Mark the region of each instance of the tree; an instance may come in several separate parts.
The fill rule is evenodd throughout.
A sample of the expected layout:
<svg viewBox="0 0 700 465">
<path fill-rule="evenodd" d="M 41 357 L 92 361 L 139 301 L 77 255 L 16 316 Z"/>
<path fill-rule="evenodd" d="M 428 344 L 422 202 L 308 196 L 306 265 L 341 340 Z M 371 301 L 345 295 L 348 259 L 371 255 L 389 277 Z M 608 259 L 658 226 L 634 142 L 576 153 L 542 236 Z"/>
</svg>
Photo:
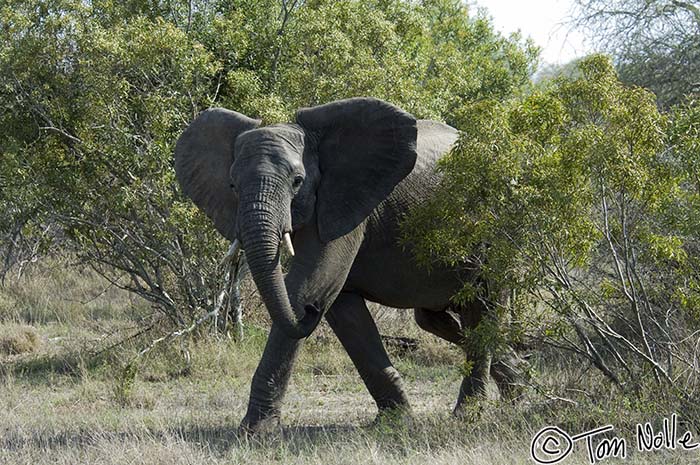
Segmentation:
<svg viewBox="0 0 700 465">
<path fill-rule="evenodd" d="M 3 11 L 5 40 L 12 44 L 1 57 L 2 75 L 10 77 L 1 93 L 4 112 L 2 143 L 7 195 L 26 228 L 49 225 L 60 230 L 66 245 L 113 283 L 147 298 L 177 326 L 190 322 L 203 310 L 218 305 L 214 292 L 221 287 L 214 250 L 226 250 L 221 240 L 212 233 L 207 223 L 175 189 L 171 148 L 182 126 L 203 107 L 212 103 L 218 64 L 202 46 L 192 42 L 182 30 L 159 18 L 151 20 L 141 16 L 105 27 L 99 21 L 106 19 L 80 2 L 19 2 Z"/>
<path fill-rule="evenodd" d="M 578 26 L 590 32 L 598 44 L 614 56 L 622 80 L 649 88 L 656 94 L 659 103 L 664 109 L 682 102 L 686 95 L 700 91 L 700 5 L 693 1 L 675 0 L 576 0 L 577 9 L 574 15 Z"/>
<path fill-rule="evenodd" d="M 467 101 L 486 98 L 505 98 L 527 86 L 534 67 L 538 50 L 531 43 L 521 41 L 519 36 L 505 38 L 496 33 L 485 17 L 471 17 L 463 2 L 452 0 L 426 0 L 414 4 L 403 1 L 321 1 L 307 2 L 288 23 L 279 66 L 279 78 L 272 89 L 294 108 L 313 105 L 340 98 L 369 95 L 388 100 L 421 118 L 432 118 L 452 122 L 455 110 Z"/>
<path fill-rule="evenodd" d="M 484 18 L 471 19 L 459 1 L 429 0 L 416 3 L 392 0 L 366 2 L 318 0 L 305 2 L 284 0 L 154 1 L 9 0 L 1 7 L 0 40 L 7 45 L 0 50 L 0 74 L 6 78 L 0 88 L 0 178 L 1 232 L 8 237 L 38 238 L 48 226 L 61 240 L 52 244 L 72 251 L 114 283 L 149 300 L 174 326 L 188 325 L 223 305 L 230 282 L 222 283 L 225 273 L 217 266 L 227 247 L 207 220 L 175 187 L 172 149 L 179 134 L 198 112 L 210 106 L 224 106 L 270 122 L 287 120 L 296 108 L 354 95 L 369 95 L 386 98 L 420 116 L 453 119 L 454 109 L 469 99 L 508 96 L 526 85 L 537 51 L 517 38 L 501 38 Z M 49 244 L 50 233 L 40 244 Z"/>
<path fill-rule="evenodd" d="M 649 381 L 665 387 L 664 395 L 679 391 L 684 399 L 697 394 L 696 384 L 700 370 L 694 361 L 695 329 L 699 324 L 697 308 L 697 231 L 689 220 L 697 215 L 695 174 L 698 137 L 697 108 L 679 111 L 670 126 L 668 116 L 658 111 L 653 94 L 638 87 L 628 87 L 619 81 L 608 57 L 595 56 L 579 61 L 575 77 L 560 77 L 523 98 L 505 102 L 485 101 L 469 105 L 462 111 L 464 133 L 454 151 L 439 164 L 443 177 L 440 193 L 404 223 L 405 237 L 417 238 L 417 258 L 427 268 L 443 262 L 454 265 L 469 259 L 481 264 L 482 276 L 490 283 L 488 292 L 467 282 L 455 299 L 483 298 L 497 306 L 490 296 L 505 289 L 514 290 L 517 297 L 511 308 L 495 308 L 495 312 L 515 311 L 518 323 L 514 337 L 524 337 L 570 351 L 587 360 L 624 392 L 637 395 Z"/>
</svg>

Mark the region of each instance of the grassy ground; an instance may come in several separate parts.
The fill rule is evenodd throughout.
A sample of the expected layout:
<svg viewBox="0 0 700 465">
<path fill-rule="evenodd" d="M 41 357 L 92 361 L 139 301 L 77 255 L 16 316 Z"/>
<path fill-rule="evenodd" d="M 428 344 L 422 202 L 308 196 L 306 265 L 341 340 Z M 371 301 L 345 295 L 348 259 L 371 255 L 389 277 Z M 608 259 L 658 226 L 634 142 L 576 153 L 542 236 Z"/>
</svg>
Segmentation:
<svg viewBox="0 0 700 465">
<path fill-rule="evenodd" d="M 286 426 L 279 434 L 253 438 L 239 437 L 235 430 L 245 411 L 250 380 L 262 350 L 266 334 L 263 324 L 248 324 L 243 342 L 211 339 L 188 345 L 191 362 L 188 366 L 177 343 L 154 351 L 140 365 L 134 383 L 124 382 L 123 362 L 149 339 L 142 339 L 95 357 L 87 355 L 136 330 L 135 321 L 150 313 L 148 306 L 105 286 L 93 274 L 68 274 L 62 266 L 36 268 L 27 276 L 0 289 L 0 464 L 77 463 L 124 464 L 239 464 L 244 463 L 317 464 L 530 464 L 530 440 L 539 429 L 553 423 L 574 434 L 600 425 L 615 424 L 615 433 L 628 439 L 628 456 L 626 460 L 610 459 L 604 463 L 700 463 L 699 451 L 636 453 L 633 424 L 643 421 L 659 422 L 670 413 L 653 404 L 632 406 L 616 398 L 588 369 L 573 361 L 536 359 L 542 383 L 561 386 L 573 398 L 578 389 L 589 393 L 576 398 L 577 405 L 529 390 L 518 404 L 482 402 L 474 405 L 465 419 L 456 419 L 449 415 L 460 383 L 461 353 L 417 329 L 408 319 L 384 309 L 376 312 L 382 332 L 419 338 L 418 350 L 393 358 L 404 378 L 415 413 L 413 422 L 371 424 L 377 411 L 347 356 L 324 325 L 305 345 L 287 395 L 283 421 Z M 584 444 L 578 443 L 563 464 L 589 464 Z"/>
</svg>

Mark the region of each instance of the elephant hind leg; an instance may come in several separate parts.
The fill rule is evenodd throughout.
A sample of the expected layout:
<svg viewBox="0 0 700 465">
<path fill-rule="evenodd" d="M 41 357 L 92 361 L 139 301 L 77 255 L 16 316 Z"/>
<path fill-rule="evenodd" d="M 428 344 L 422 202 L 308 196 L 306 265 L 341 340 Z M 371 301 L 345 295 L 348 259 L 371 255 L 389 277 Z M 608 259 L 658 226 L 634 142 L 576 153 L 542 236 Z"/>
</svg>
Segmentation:
<svg viewBox="0 0 700 465">
<path fill-rule="evenodd" d="M 461 347 L 464 346 L 464 336 L 462 326 L 459 317 L 447 310 L 443 311 L 433 311 L 419 308 L 414 310 L 414 318 L 419 327 L 445 340 Z"/>
<path fill-rule="evenodd" d="M 348 354 L 377 405 L 381 417 L 391 411 L 410 412 L 410 406 L 404 390 L 401 378 L 398 372 L 392 364 L 382 342 L 376 325 L 362 297 L 355 294 L 342 292 L 326 314 L 326 319 Z"/>
<path fill-rule="evenodd" d="M 476 302 L 465 308 L 448 309 L 441 311 L 433 311 L 425 309 L 414 309 L 415 321 L 421 328 L 457 345 L 464 350 L 467 360 L 470 364 L 469 373 L 463 378 L 455 407 L 455 414 L 460 412 L 467 398 L 486 398 L 491 394 L 488 389 L 489 375 L 491 368 L 491 353 L 486 350 L 480 350 L 472 345 L 465 338 L 465 330 L 476 328 L 486 310 L 480 302 Z"/>
</svg>

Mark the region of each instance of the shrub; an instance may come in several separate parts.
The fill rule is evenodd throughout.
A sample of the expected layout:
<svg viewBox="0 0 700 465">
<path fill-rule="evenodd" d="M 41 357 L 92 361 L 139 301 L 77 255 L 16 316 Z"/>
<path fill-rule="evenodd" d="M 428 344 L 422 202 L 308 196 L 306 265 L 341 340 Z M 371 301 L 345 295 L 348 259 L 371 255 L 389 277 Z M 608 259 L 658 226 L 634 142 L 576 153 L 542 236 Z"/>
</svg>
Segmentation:
<svg viewBox="0 0 700 465">
<path fill-rule="evenodd" d="M 405 237 L 418 238 L 416 256 L 424 266 L 478 261 L 491 293 L 512 290 L 516 297 L 509 308 L 503 308 L 484 290 L 467 283 L 454 299 L 487 298 L 496 312 L 510 312 L 516 317 L 511 338 L 537 341 L 567 350 L 588 360 L 625 393 L 638 393 L 648 381 L 665 387 L 663 394 L 680 393 L 684 399 L 698 394 L 697 383 L 700 369 L 695 360 L 697 317 L 697 213 L 697 182 L 693 169 L 697 153 L 697 108 L 678 109 L 671 119 L 658 111 L 651 92 L 621 84 L 607 56 L 593 56 L 578 62 L 575 77 L 556 79 L 523 98 L 504 102 L 482 101 L 463 107 L 461 126 L 465 130 L 458 144 L 439 166 L 444 176 L 440 193 L 404 223 Z"/>
<path fill-rule="evenodd" d="M 41 344 L 40 338 L 36 331 L 33 327 L 24 325 L 4 325 L 0 327 L 0 355 L 12 355 L 35 352 L 37 351 Z"/>
<path fill-rule="evenodd" d="M 389 2 L 252 0 L 199 2 L 84 2 L 77 0 L 10 0 L 1 7 L 0 41 L 8 45 L 0 51 L 0 74 L 7 77 L 0 86 L 0 238 L 10 246 L 0 248 L 7 265 L 58 247 L 70 250 L 114 284 L 146 298 L 173 326 L 186 326 L 226 304 L 233 284 L 218 264 L 227 246 L 209 222 L 176 187 L 172 158 L 173 145 L 184 128 L 203 108 L 225 106 L 271 122 L 285 119 L 297 108 L 348 96 L 367 95 L 387 98 L 420 116 L 451 118 L 454 103 L 473 98 L 510 95 L 526 84 L 537 51 L 516 38 L 502 38 L 484 18 L 471 18 L 463 5 L 442 0 L 413 3 L 395 0 Z"/>
</svg>

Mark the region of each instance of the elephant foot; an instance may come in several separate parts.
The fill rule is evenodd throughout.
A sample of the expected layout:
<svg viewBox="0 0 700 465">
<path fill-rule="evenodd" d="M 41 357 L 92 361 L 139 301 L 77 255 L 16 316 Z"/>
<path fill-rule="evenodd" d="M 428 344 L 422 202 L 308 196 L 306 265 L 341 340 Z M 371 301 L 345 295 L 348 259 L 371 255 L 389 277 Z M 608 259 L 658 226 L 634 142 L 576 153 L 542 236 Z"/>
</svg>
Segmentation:
<svg viewBox="0 0 700 465">
<path fill-rule="evenodd" d="M 248 437 L 280 433 L 282 429 L 279 413 L 262 417 L 252 417 L 251 415 L 247 415 L 242 421 L 238 429 L 239 436 Z"/>
<path fill-rule="evenodd" d="M 457 402 L 457 407 L 469 399 L 500 400 L 500 394 L 497 384 L 488 376 L 465 376 L 461 384 Z"/>
<path fill-rule="evenodd" d="M 457 404 L 451 413 L 455 418 L 465 422 L 473 423 L 480 419 L 484 411 L 484 405 L 483 398 L 472 398 Z"/>
<path fill-rule="evenodd" d="M 452 413 L 457 418 L 470 421 L 475 421 L 480 417 L 486 403 L 500 400 L 498 386 L 487 377 L 481 376 L 466 376 L 462 381 L 457 401 Z"/>
<path fill-rule="evenodd" d="M 408 404 L 388 408 L 380 409 L 377 415 L 370 425 L 370 428 L 393 429 L 397 429 L 410 427 L 414 422 L 413 414 L 412 410 Z"/>
</svg>

